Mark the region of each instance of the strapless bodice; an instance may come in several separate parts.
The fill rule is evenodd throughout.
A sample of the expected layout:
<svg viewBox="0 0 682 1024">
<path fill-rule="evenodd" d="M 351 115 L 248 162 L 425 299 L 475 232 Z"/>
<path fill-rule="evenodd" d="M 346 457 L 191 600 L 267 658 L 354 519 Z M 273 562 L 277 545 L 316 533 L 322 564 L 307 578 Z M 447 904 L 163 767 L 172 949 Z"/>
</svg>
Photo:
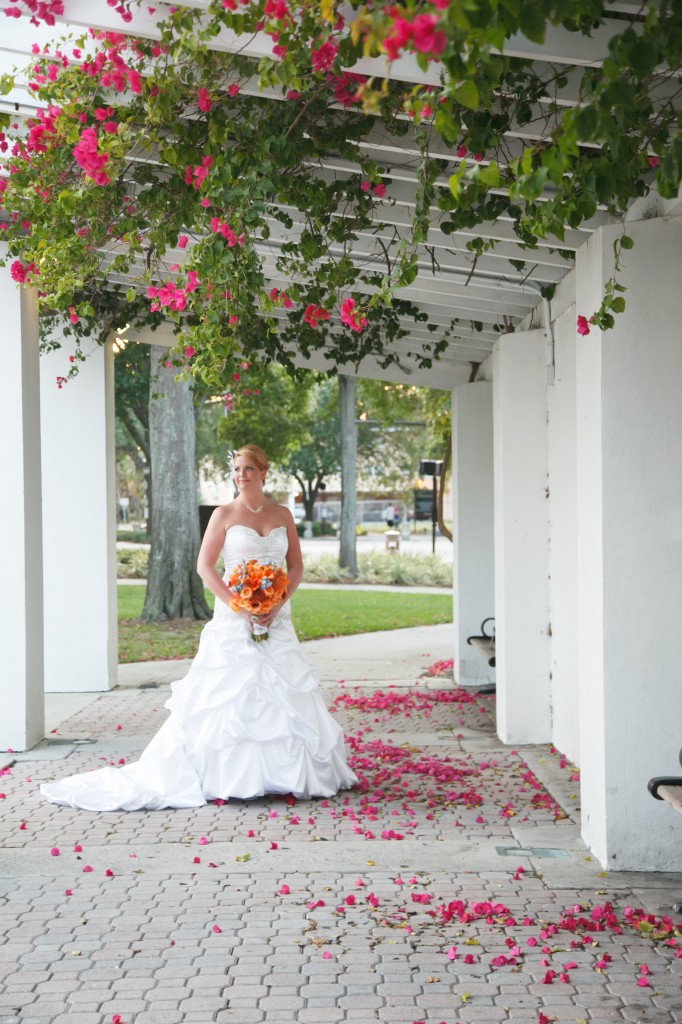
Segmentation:
<svg viewBox="0 0 682 1024">
<path fill-rule="evenodd" d="M 285 559 L 288 547 L 287 526 L 279 526 L 274 528 L 267 534 L 262 536 L 253 528 L 239 524 L 227 528 L 223 549 L 225 572 L 229 573 L 240 561 L 254 559 L 263 563 L 272 561 L 281 566 Z"/>
</svg>

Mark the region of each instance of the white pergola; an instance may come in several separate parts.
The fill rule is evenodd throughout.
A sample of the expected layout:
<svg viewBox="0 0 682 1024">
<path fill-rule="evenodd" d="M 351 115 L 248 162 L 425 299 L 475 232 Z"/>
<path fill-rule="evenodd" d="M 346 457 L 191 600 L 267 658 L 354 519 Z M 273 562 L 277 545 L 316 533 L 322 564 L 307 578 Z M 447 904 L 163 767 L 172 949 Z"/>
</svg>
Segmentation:
<svg viewBox="0 0 682 1024">
<path fill-rule="evenodd" d="M 549 238 L 532 251 L 521 247 L 506 219 L 446 236 L 436 207 L 415 284 L 402 293 L 441 326 L 458 319 L 444 355 L 429 369 L 419 368 L 415 355 L 434 335 L 409 320 L 409 336 L 397 343 L 398 362 L 384 370 L 368 358 L 358 374 L 449 389 L 453 396 L 453 468 L 455 533 L 453 646 L 457 681 L 471 685 L 488 681 L 492 672 L 465 641 L 490 614 L 496 617 L 499 738 L 511 744 L 551 742 L 580 766 L 584 838 L 604 866 L 648 870 L 682 870 L 682 848 L 675 813 L 646 794 L 647 778 L 674 769 L 682 739 L 682 690 L 678 681 L 676 636 L 682 608 L 682 475 L 673 445 L 682 430 L 682 291 L 679 286 L 682 248 L 682 201 L 663 201 L 653 193 L 630 209 L 628 231 L 636 243 L 624 262 L 627 308 L 610 333 L 576 336 L 576 315 L 597 309 L 612 268 L 612 243 L 619 229 L 601 212 L 560 241 Z M 64 353 L 52 353 L 38 364 L 35 313 L 29 293 L 17 291 L 5 270 L 0 281 L 9 335 L 9 388 L 1 410 L 6 498 L 0 514 L 5 542 L 0 560 L 5 587 L 0 625 L 8 657 L 0 691 L 6 713 L 0 723 L 0 747 L 28 748 L 43 738 L 43 690 L 106 690 L 116 683 L 115 514 L 113 475 L 113 400 L 111 347 L 96 351 L 67 390 L 56 391 L 53 377 L 63 369 Z M 540 47 L 519 36 L 504 51 L 567 70 L 567 85 L 553 99 L 563 108 L 579 103 L 579 69 L 604 60 L 610 36 L 641 10 L 638 2 L 612 3 L 613 19 L 590 39 L 555 28 Z M 386 238 L 409 231 L 418 155 L 412 132 L 397 140 L 378 128 L 365 145 L 388 171 L 382 175 L 395 202 L 385 207 Z M 165 4 L 151 17 L 144 6 L 126 27 L 103 0 L 67 0 L 65 29 L 91 26 L 153 37 Z M 47 42 L 60 33 L 6 18 L 0 49 L 0 72 L 29 63 L 33 41 Z M 269 37 L 254 36 L 247 44 L 224 31 L 214 46 L 258 58 L 272 49 Z M 408 82 L 438 82 L 437 63 L 424 74 L 409 56 L 391 64 L 390 75 Z M 275 220 L 261 252 L 273 285 L 282 286 L 275 259 L 285 231 Z M 32 94 L 20 84 L 0 105 L 24 118 L 36 109 Z M 551 120 L 538 108 L 536 127 L 509 133 L 510 152 L 528 138 L 542 138 Z M 318 170 L 323 179 L 348 175 L 358 168 L 344 160 L 325 159 Z M 363 266 L 377 258 L 372 238 L 360 237 L 353 256 Z M 442 160 L 441 188 L 454 168 L 453 155 L 439 142 L 431 153 Z M 497 243 L 473 264 L 466 242 L 477 236 Z M 389 67 L 374 58 L 353 66 L 358 73 L 386 76 Z M 539 288 L 549 282 L 558 285 L 551 304 L 540 299 Z M 661 98 L 675 85 L 661 78 Z M 470 383 L 472 363 L 481 364 L 475 382 Z M 185 6 L 205 7 L 203 0 L 184 0 Z M 307 365 L 325 366 L 324 352 Z"/>
</svg>

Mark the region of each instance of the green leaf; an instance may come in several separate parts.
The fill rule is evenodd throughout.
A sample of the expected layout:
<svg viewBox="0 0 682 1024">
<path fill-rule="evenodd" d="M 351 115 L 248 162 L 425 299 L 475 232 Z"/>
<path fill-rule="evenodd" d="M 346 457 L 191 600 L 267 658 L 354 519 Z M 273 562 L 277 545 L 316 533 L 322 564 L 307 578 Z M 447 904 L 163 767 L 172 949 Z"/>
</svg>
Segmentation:
<svg viewBox="0 0 682 1024">
<path fill-rule="evenodd" d="M 652 40 L 644 38 L 639 38 L 630 49 L 629 54 L 630 63 L 633 71 L 638 78 L 647 78 L 654 70 L 659 61 L 659 48 Z"/>
<path fill-rule="evenodd" d="M 615 296 L 609 303 L 610 307 L 614 312 L 618 313 L 622 313 L 625 309 L 626 304 L 625 299 L 621 296 Z"/>
<path fill-rule="evenodd" d="M 481 166 L 479 169 L 479 174 L 478 176 L 481 182 L 490 188 L 497 188 L 500 184 L 500 177 L 499 168 L 496 162 L 492 161 L 488 166 Z"/>
<path fill-rule="evenodd" d="M 624 235 L 620 238 L 621 248 L 628 250 L 634 248 L 634 240 L 630 236 Z"/>
<path fill-rule="evenodd" d="M 468 109 L 475 110 L 479 108 L 479 90 L 475 83 L 468 79 L 454 90 L 453 95 L 455 101 Z"/>
<path fill-rule="evenodd" d="M 546 21 L 543 7 L 539 4 L 526 1 L 522 5 L 520 15 L 519 25 L 522 32 L 527 38 L 536 43 L 544 43 L 546 31 Z"/>
<path fill-rule="evenodd" d="M 125 293 L 126 300 L 131 303 L 135 300 L 136 296 L 136 291 L 134 287 L 129 287 Z"/>
<path fill-rule="evenodd" d="M 598 114 L 595 108 L 591 106 L 587 106 L 576 112 L 575 121 L 576 131 L 580 141 L 585 141 L 592 140 L 595 136 L 598 128 L 599 120 Z"/>
</svg>

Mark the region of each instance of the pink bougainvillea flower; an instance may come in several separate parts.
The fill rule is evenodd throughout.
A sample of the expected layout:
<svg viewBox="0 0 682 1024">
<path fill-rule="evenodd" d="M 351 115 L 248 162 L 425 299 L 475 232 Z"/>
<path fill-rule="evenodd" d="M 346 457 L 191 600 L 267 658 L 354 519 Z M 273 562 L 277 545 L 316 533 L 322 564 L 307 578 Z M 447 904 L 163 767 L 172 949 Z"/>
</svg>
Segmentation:
<svg viewBox="0 0 682 1024">
<path fill-rule="evenodd" d="M 111 869 L 107 868 L 105 871 L 105 877 L 114 877 L 114 873 Z"/>
<path fill-rule="evenodd" d="M 290 888 L 287 884 L 283 884 L 278 891 L 279 894 L 284 895 L 288 895 L 290 892 Z"/>
<path fill-rule="evenodd" d="M 213 933 L 218 934 L 222 932 L 222 930 L 216 923 L 212 928 Z"/>
<path fill-rule="evenodd" d="M 313 71 L 329 71 L 332 67 L 336 56 L 338 52 L 338 47 L 330 38 L 317 49 L 311 49 L 311 60 Z"/>
<path fill-rule="evenodd" d="M 85 865 L 82 869 L 83 873 L 89 873 L 93 871 L 93 867 L 89 865 Z"/>
<path fill-rule="evenodd" d="M 52 847 L 50 851 L 51 856 L 56 857 L 60 855 L 60 849 L 57 847 Z"/>
<path fill-rule="evenodd" d="M 202 112 L 209 113 L 212 107 L 212 101 L 209 93 L 206 88 L 199 88 L 197 91 L 197 105 Z"/>
<path fill-rule="evenodd" d="M 332 955 L 329 951 L 324 951 L 322 955 L 324 959 L 331 959 Z"/>
<path fill-rule="evenodd" d="M 189 240 L 187 235 L 179 235 L 176 245 L 177 248 L 184 249 L 187 245 Z"/>
<path fill-rule="evenodd" d="M 122 1018 L 120 1014 L 116 1013 L 116 1014 L 112 1015 L 111 1022 L 111 1024 L 122 1024 Z"/>
<path fill-rule="evenodd" d="M 201 863 L 201 859 L 199 856 L 195 856 L 193 859 L 193 863 L 196 864 Z"/>
<path fill-rule="evenodd" d="M 356 301 L 352 298 L 348 298 L 340 305 L 340 313 L 341 321 L 352 330 L 358 333 L 362 331 L 368 322 L 367 318 L 360 313 L 359 309 L 356 308 Z"/>
<path fill-rule="evenodd" d="M 660 158 L 655 155 L 649 155 L 648 158 L 648 163 L 651 168 L 654 169 L 658 168 L 660 165 Z"/>
<path fill-rule="evenodd" d="M 65 896 L 72 896 L 73 894 L 73 890 L 71 889 L 66 889 L 65 892 Z"/>
<path fill-rule="evenodd" d="M 577 318 L 577 333 L 584 336 L 590 334 L 590 329 L 588 321 L 586 317 L 580 314 Z"/>
<path fill-rule="evenodd" d="M 198 841 L 199 846 L 200 845 L 205 845 L 210 841 L 204 836 L 202 836 Z"/>
<path fill-rule="evenodd" d="M 385 195 L 386 187 L 383 183 L 379 183 L 373 186 L 372 190 L 374 194 L 378 198 L 383 198 Z"/>
</svg>

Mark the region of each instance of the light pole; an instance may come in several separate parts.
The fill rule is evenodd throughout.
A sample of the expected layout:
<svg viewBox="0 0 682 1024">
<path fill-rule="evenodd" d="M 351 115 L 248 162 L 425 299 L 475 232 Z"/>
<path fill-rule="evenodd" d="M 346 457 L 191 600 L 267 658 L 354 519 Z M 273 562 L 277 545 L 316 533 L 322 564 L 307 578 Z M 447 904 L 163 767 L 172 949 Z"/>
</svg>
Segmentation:
<svg viewBox="0 0 682 1024">
<path fill-rule="evenodd" d="M 419 465 L 419 474 L 421 477 L 432 476 L 432 510 L 431 514 L 432 526 L 432 553 L 435 554 L 436 527 L 437 517 L 437 481 L 442 472 L 442 460 L 420 460 Z"/>
</svg>

